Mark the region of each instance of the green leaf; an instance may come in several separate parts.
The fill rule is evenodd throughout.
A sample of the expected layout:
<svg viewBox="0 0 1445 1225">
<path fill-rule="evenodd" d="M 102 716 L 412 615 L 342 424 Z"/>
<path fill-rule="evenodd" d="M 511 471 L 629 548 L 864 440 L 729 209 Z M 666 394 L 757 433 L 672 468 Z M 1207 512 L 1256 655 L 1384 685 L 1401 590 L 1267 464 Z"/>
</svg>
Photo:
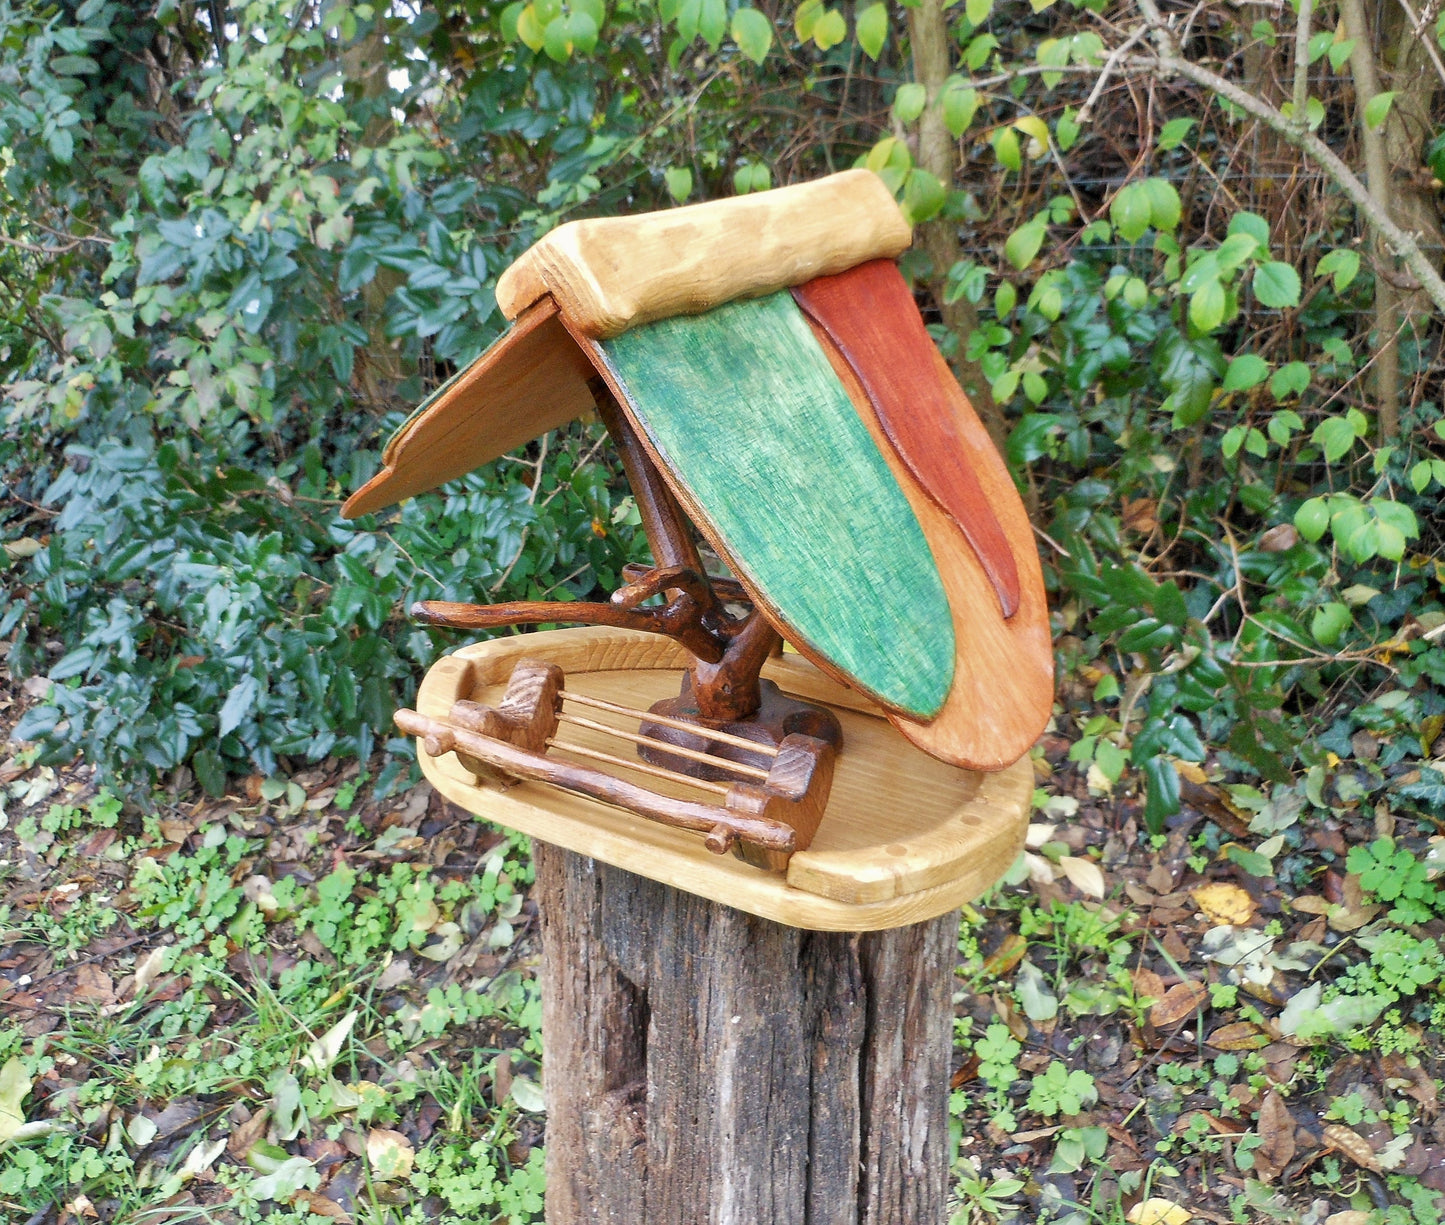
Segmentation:
<svg viewBox="0 0 1445 1225">
<path fill-rule="evenodd" d="M 1311 620 L 1310 631 L 1315 640 L 1323 646 L 1333 646 L 1352 623 L 1352 616 L 1350 610 L 1344 603 L 1330 602 L 1318 607 Z"/>
<path fill-rule="evenodd" d="M 1328 52 L 1328 56 L 1331 66 L 1335 72 L 1339 72 L 1352 53 L 1355 45 L 1355 39 L 1345 39 L 1333 43 Z"/>
<path fill-rule="evenodd" d="M 1076 117 L 1076 112 L 1071 108 L 1066 108 L 1065 112 L 1057 121 L 1055 127 L 1055 139 L 1061 151 L 1066 152 L 1075 144 L 1081 132 L 1081 127 Z"/>
<path fill-rule="evenodd" d="M 1255 254 L 1258 249 L 1258 244 L 1255 238 L 1249 234 L 1237 233 L 1227 237 L 1214 254 L 1215 263 L 1223 274 L 1231 272 Z"/>
<path fill-rule="evenodd" d="M 943 94 L 942 105 L 944 122 L 951 135 L 958 138 L 970 126 L 978 109 L 979 103 L 978 94 L 975 89 L 965 86 L 960 78 L 955 77 L 951 79 Z"/>
<path fill-rule="evenodd" d="M 1047 1021 L 1056 1016 L 1058 1011 L 1058 1001 L 1043 975 L 1031 961 L 1025 959 L 1017 969 L 1015 977 L 1015 991 L 1026 1015 L 1035 1022 Z"/>
<path fill-rule="evenodd" d="M 517 36 L 534 53 L 543 49 L 545 39 L 544 26 L 539 22 L 534 4 L 527 4 L 519 13 L 516 26 Z"/>
<path fill-rule="evenodd" d="M 1014 268 L 1021 271 L 1029 265 L 1036 256 L 1043 242 L 1047 230 L 1046 217 L 1041 214 L 1017 229 L 1006 240 L 1004 252 L 1007 259 Z"/>
<path fill-rule="evenodd" d="M 1152 214 L 1152 203 L 1141 183 L 1127 184 L 1115 194 L 1110 207 L 1110 217 L 1116 230 L 1126 241 L 1133 242 L 1142 237 L 1149 227 Z"/>
<path fill-rule="evenodd" d="M 1167 121 L 1161 129 L 1157 143 L 1157 147 L 1163 152 L 1175 148 L 1181 144 L 1195 125 L 1197 120 L 1189 118 L 1179 118 Z"/>
<path fill-rule="evenodd" d="M 964 62 L 969 69 L 975 71 L 983 67 L 992 53 L 999 45 L 998 37 L 988 33 L 984 33 L 977 36 L 970 41 L 964 53 Z"/>
<path fill-rule="evenodd" d="M 1270 380 L 1270 391 L 1276 400 L 1282 400 L 1292 395 L 1300 395 L 1309 387 L 1311 376 L 1310 366 L 1302 361 L 1293 361 L 1279 368 Z"/>
<path fill-rule="evenodd" d="M 900 123 L 907 124 L 912 122 L 920 116 L 926 104 L 926 90 L 924 85 L 911 81 L 900 86 L 895 95 L 892 108 L 893 115 Z"/>
<path fill-rule="evenodd" d="M 1001 320 L 1006 319 L 1013 309 L 1017 301 L 1017 290 L 1011 281 L 1003 280 L 996 289 L 994 304 L 995 316 Z"/>
<path fill-rule="evenodd" d="M 1266 307 L 1281 309 L 1295 306 L 1299 303 L 1301 288 L 1300 278 L 1296 270 L 1289 264 L 1279 261 L 1271 261 L 1256 268 L 1253 279 L 1254 294 L 1258 301 Z"/>
<path fill-rule="evenodd" d="M 839 10 L 831 9 L 821 15 L 813 26 L 812 39 L 819 49 L 825 51 L 843 42 L 847 35 L 846 21 Z"/>
<path fill-rule="evenodd" d="M 1379 521 L 1394 528 L 1404 537 L 1411 539 L 1418 539 L 1420 532 L 1417 518 L 1413 509 L 1405 504 L 1386 499 L 1376 499 L 1371 505 Z"/>
<path fill-rule="evenodd" d="M 1417 494 L 1422 493 L 1430 484 L 1432 480 L 1432 469 L 1430 460 L 1422 460 L 1415 464 L 1409 471 L 1409 478 L 1411 485 Z"/>
<path fill-rule="evenodd" d="M 1012 127 L 1005 125 L 995 130 L 992 142 L 996 157 L 999 163 L 1007 169 L 1017 173 L 1021 168 L 1021 155 L 1017 136 Z"/>
<path fill-rule="evenodd" d="M 669 167 L 664 172 L 664 177 L 668 192 L 674 200 L 680 203 L 686 200 L 691 194 L 693 187 L 693 174 L 691 169 L 686 167 Z"/>
<path fill-rule="evenodd" d="M 1360 255 L 1356 250 L 1345 248 L 1338 248 L 1324 255 L 1318 262 L 1315 269 L 1315 277 L 1331 276 L 1333 280 L 1333 287 L 1336 292 L 1342 292 L 1357 276 L 1360 266 Z"/>
<path fill-rule="evenodd" d="M 240 725 L 255 708 L 260 692 L 260 684 L 256 676 L 246 675 L 241 678 L 230 690 L 219 714 L 218 737 L 223 738 Z"/>
<path fill-rule="evenodd" d="M 1267 426 L 1269 437 L 1280 447 L 1288 443 L 1293 434 L 1303 429 L 1303 422 L 1297 413 L 1289 409 L 1280 409 L 1272 414 Z"/>
<path fill-rule="evenodd" d="M 1207 281 L 1190 297 L 1189 314 L 1190 321 L 1197 331 L 1204 333 L 1211 331 L 1223 321 L 1226 303 L 1225 287 L 1217 279 Z"/>
<path fill-rule="evenodd" d="M 600 32 L 597 20 L 587 11 L 574 11 L 566 19 L 567 35 L 572 51 L 587 55 L 595 49 Z"/>
<path fill-rule="evenodd" d="M 965 7 L 965 13 L 970 23 L 976 28 L 982 26 L 992 14 L 995 0 L 966 0 Z"/>
<path fill-rule="evenodd" d="M 889 26 L 886 5 L 880 0 L 858 11 L 855 20 L 855 28 L 857 41 L 869 58 L 876 61 L 887 40 Z"/>
<path fill-rule="evenodd" d="M 1051 38 L 1038 43 L 1035 50 L 1036 59 L 1040 66 L 1054 68 L 1066 66 L 1070 60 L 1071 40 Z M 1044 72 L 1040 76 L 1046 90 L 1053 90 L 1063 78 L 1062 72 Z"/>
<path fill-rule="evenodd" d="M 1180 777 L 1172 762 L 1166 756 L 1156 755 L 1145 761 L 1142 766 L 1146 781 L 1146 793 L 1144 815 L 1146 827 L 1151 833 L 1158 834 L 1163 832 L 1167 818 L 1178 812 L 1181 806 Z"/>
<path fill-rule="evenodd" d="M 903 209 L 911 224 L 920 224 L 935 216 L 942 209 L 946 196 L 944 185 L 933 175 L 927 171 L 916 168 L 908 172 L 904 190 Z"/>
<path fill-rule="evenodd" d="M 698 31 L 709 50 L 715 52 L 719 47 L 728 28 L 727 7 L 726 0 L 702 0 L 699 14 Z"/>
<path fill-rule="evenodd" d="M 1395 91 L 1383 91 L 1372 97 L 1366 105 L 1364 111 L 1364 120 L 1367 127 L 1371 129 L 1377 129 L 1384 124 L 1390 112 L 1395 96 Z"/>
<path fill-rule="evenodd" d="M 732 38 L 744 55 L 758 65 L 763 63 L 772 45 L 774 36 L 773 27 L 766 15 L 756 8 L 739 8 L 733 15 L 731 26 Z"/>
<path fill-rule="evenodd" d="M 733 180 L 735 190 L 739 195 L 768 190 L 772 187 L 771 173 L 768 167 L 760 163 L 753 163 L 742 166 L 735 172 Z"/>
<path fill-rule="evenodd" d="M 1320 423 L 1311 435 L 1311 440 L 1322 447 L 1327 462 L 1333 463 L 1343 457 L 1354 445 L 1357 436 L 1352 425 L 1344 416 L 1332 416 Z"/>
<path fill-rule="evenodd" d="M 1267 221 L 1256 213 L 1241 211 L 1232 217 L 1227 230 L 1228 235 L 1247 234 L 1255 238 L 1260 248 L 1267 251 L 1269 243 L 1269 226 Z"/>
<path fill-rule="evenodd" d="M 808 42 L 811 38 L 815 23 L 822 14 L 823 10 L 822 0 L 802 0 L 794 14 L 794 30 L 800 42 Z"/>
<path fill-rule="evenodd" d="M 1180 222 L 1182 209 L 1179 194 L 1172 184 L 1161 178 L 1149 178 L 1138 184 L 1143 197 L 1147 200 L 1150 212 L 1150 223 L 1155 229 L 1171 233 Z"/>
<path fill-rule="evenodd" d="M 1222 383 L 1222 390 L 1227 391 L 1247 390 L 1261 384 L 1269 374 L 1268 363 L 1255 354 L 1242 354 L 1231 360 Z"/>
</svg>

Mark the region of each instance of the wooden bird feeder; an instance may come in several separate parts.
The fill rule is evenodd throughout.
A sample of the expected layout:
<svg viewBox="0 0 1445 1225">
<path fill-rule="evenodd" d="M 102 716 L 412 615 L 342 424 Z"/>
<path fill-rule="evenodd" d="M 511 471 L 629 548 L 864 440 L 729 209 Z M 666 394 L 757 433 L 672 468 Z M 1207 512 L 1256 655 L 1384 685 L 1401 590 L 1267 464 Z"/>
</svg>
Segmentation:
<svg viewBox="0 0 1445 1225">
<path fill-rule="evenodd" d="M 536 838 L 547 1109 L 547 1218 L 552 1225 L 810 1222 L 814 1225 L 911 1225 L 945 1219 L 948 1199 L 948 1085 L 959 906 L 1001 877 L 1022 846 L 1034 780 L 1026 753 L 1048 719 L 1054 686 L 1044 590 L 1029 523 L 1006 468 L 935 346 L 894 263 L 911 231 L 881 180 L 861 170 L 807 184 L 643 217 L 576 221 L 547 234 L 501 277 L 496 297 L 511 330 L 426 402 L 387 445 L 382 470 L 345 505 L 353 517 L 438 486 L 584 413 L 597 412 L 619 450 L 655 557 L 605 603 L 418 604 L 422 621 L 468 629 L 574 621 L 582 627 L 490 639 L 438 660 L 397 725 L 417 737 L 424 773 L 451 801 Z M 723 577 L 703 569 L 699 534 L 731 572 Z"/>
<path fill-rule="evenodd" d="M 553 230 L 506 271 L 496 289 L 510 331 L 428 400 L 386 446 L 383 469 L 346 503 L 347 516 L 365 514 L 454 478 L 588 411 L 598 413 L 621 454 L 656 564 L 631 568 L 608 603 L 417 604 L 412 614 L 428 623 L 471 629 L 568 621 L 585 627 L 482 641 L 437 662 L 397 726 L 418 737 L 426 776 L 455 803 L 548 842 L 796 928 L 860 931 L 897 926 L 950 911 L 997 879 L 1020 849 L 1033 778 L 1024 755 L 1047 721 L 1053 695 L 1052 660 L 1041 572 L 1028 520 L 1005 466 L 930 337 L 893 259 L 911 242 L 910 228 L 879 178 L 861 169 L 803 185 L 646 216 L 578 221 Z M 705 572 L 695 532 L 727 563 L 728 578 Z"/>
</svg>

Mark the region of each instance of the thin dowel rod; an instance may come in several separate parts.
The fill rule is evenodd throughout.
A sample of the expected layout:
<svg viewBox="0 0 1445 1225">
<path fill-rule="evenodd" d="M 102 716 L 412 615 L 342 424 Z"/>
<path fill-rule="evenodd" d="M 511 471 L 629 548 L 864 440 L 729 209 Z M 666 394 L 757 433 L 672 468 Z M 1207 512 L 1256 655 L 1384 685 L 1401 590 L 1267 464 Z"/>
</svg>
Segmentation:
<svg viewBox="0 0 1445 1225">
<path fill-rule="evenodd" d="M 694 778 L 637 760 L 629 760 L 571 743 L 550 739 L 545 743 L 553 749 L 678 783 L 685 784 L 724 796 L 730 791 L 727 785 L 709 780 Z"/>
<path fill-rule="evenodd" d="M 561 694 L 564 701 L 571 701 L 582 705 L 615 713 L 643 719 L 649 722 L 694 734 L 701 738 L 774 757 L 778 756 L 780 750 L 775 746 L 709 728 L 683 720 L 648 712 L 644 712 L 564 689 Z M 676 747 L 668 745 L 669 751 Z"/>
<path fill-rule="evenodd" d="M 735 762 L 700 751 L 687 748 L 604 724 L 590 719 L 561 712 L 558 716 L 560 721 L 609 734 L 641 746 L 653 747 L 666 753 L 732 772 L 764 782 L 770 777 L 768 771 L 742 763 Z"/>
<path fill-rule="evenodd" d="M 766 849 L 791 853 L 796 847 L 796 831 L 783 821 L 732 812 L 726 806 L 659 795 L 646 788 L 581 765 L 562 761 L 407 710 L 398 710 L 393 719 L 400 730 L 421 739 L 427 755 L 437 758 L 453 751 L 522 778 L 549 783 L 628 810 L 661 823 L 704 833 L 706 847 L 722 854 L 739 838 Z M 683 779 L 696 787 L 701 780 Z M 629 768 L 638 769 L 637 763 L 628 763 Z"/>
</svg>

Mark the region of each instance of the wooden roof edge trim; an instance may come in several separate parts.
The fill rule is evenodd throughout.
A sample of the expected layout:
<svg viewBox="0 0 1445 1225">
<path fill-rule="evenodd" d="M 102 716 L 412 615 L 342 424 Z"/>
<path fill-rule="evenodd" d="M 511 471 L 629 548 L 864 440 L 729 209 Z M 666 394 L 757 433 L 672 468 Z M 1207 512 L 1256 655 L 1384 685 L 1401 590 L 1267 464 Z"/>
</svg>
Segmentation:
<svg viewBox="0 0 1445 1225">
<path fill-rule="evenodd" d="M 591 338 L 608 339 L 637 325 L 676 315 L 702 313 L 736 299 L 761 296 L 876 259 L 895 258 L 912 243 L 911 228 L 883 181 L 870 170 L 856 169 L 784 188 L 629 217 L 599 218 L 566 223 L 542 238 L 501 275 L 496 288 L 498 306 L 510 319 L 550 292 L 570 325 Z"/>
</svg>

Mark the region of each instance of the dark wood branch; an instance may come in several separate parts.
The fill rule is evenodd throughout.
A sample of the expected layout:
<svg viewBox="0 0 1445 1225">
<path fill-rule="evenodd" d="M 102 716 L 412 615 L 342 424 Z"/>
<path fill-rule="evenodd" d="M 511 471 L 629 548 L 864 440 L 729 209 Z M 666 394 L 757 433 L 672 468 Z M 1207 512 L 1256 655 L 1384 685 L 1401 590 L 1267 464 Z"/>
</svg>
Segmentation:
<svg viewBox="0 0 1445 1225">
<path fill-rule="evenodd" d="M 713 664 L 723 661 L 727 648 L 726 639 L 709 631 L 702 623 L 699 606 L 690 596 L 682 595 L 661 609 L 628 608 L 615 603 L 546 601 L 522 601 L 485 605 L 440 601 L 415 602 L 410 611 L 412 617 L 427 624 L 472 631 L 520 625 L 571 623 L 633 629 L 672 637 L 699 659 Z"/>
</svg>

